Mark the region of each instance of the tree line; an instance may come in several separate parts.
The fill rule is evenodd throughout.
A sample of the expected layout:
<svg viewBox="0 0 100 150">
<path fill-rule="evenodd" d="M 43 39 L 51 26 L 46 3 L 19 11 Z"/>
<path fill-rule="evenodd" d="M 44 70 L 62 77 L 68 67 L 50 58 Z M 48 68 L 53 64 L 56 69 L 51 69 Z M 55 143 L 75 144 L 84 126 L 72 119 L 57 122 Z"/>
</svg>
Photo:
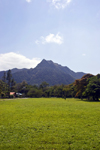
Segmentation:
<svg viewBox="0 0 100 150">
<path fill-rule="evenodd" d="M 25 81 L 24 81 L 20 83 L 16 83 L 12 77 L 11 70 L 6 71 L 8 72 L 4 72 L 4 74 L 2 78 L 2 80 L 0 80 L 0 97 L 3 98 L 8 98 L 12 96 L 10 96 L 10 92 L 12 92 L 21 93 L 21 97 L 30 97 L 34 98 L 45 97 L 60 97 L 65 99 L 68 98 L 73 98 L 71 97 L 77 98 L 90 100 L 95 101 L 99 101 L 100 95 L 100 74 L 99 74 L 95 76 L 91 74 L 87 74 L 85 75 L 80 79 L 74 80 L 76 81 L 71 84 L 67 85 L 59 85 L 49 86 L 49 84 L 44 81 L 39 85 L 30 85 Z"/>
</svg>

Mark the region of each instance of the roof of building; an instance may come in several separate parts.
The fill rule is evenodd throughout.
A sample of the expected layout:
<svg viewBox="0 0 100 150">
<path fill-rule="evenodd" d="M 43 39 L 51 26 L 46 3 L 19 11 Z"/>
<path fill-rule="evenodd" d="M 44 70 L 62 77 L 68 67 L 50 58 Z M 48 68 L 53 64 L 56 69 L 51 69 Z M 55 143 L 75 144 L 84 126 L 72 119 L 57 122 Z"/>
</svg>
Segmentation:
<svg viewBox="0 0 100 150">
<path fill-rule="evenodd" d="M 11 95 L 17 94 L 14 92 L 10 92 L 10 96 Z"/>
</svg>

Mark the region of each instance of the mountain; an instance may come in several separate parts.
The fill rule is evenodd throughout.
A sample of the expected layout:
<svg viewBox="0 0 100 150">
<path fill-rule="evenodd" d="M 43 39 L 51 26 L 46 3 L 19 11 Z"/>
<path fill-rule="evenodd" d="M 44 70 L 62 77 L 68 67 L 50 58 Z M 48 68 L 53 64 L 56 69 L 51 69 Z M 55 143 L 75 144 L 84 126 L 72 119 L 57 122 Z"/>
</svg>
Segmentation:
<svg viewBox="0 0 100 150">
<path fill-rule="evenodd" d="M 28 69 L 25 68 L 21 69 L 13 68 L 11 71 L 12 74 L 18 72 L 23 71 Z"/>
<path fill-rule="evenodd" d="M 2 75 L 3 76 L 5 71 L 0 71 L 0 79 L 2 79 Z"/>
<path fill-rule="evenodd" d="M 39 85 L 44 81 L 45 81 L 50 84 L 48 85 L 64 84 L 69 84 L 75 81 L 75 79 L 79 79 L 86 73 L 81 72 L 77 72 L 77 73 L 71 70 L 67 67 L 64 67 L 50 60 L 51 61 L 48 61 L 44 59 L 33 69 L 32 68 L 30 69 L 19 69 L 15 68 L 10 71 L 12 71 L 12 75 L 16 82 L 19 83 L 23 81 L 24 80 L 29 84 L 35 85 L 33 84 Z M 2 73 L 3 75 L 3 72 L 0 72 L 0 78 Z"/>
</svg>

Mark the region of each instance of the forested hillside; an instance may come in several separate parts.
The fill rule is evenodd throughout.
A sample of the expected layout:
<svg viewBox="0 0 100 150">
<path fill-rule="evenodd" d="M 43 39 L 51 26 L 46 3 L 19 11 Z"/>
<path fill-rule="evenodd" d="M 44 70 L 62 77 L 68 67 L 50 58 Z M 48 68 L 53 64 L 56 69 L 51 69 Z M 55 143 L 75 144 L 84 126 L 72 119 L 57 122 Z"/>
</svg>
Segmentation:
<svg viewBox="0 0 100 150">
<path fill-rule="evenodd" d="M 22 97 L 61 97 L 65 99 L 68 97 L 72 97 L 84 99 L 83 98 L 90 100 L 97 101 L 99 101 L 100 95 L 100 74 L 99 74 L 95 76 L 91 74 L 85 74 L 81 79 L 77 79 L 72 83 L 67 85 L 61 84 L 54 85 L 52 86 L 50 85 L 46 82 L 45 81 L 43 82 L 39 85 L 30 85 L 25 81 L 20 82 L 22 83 L 16 83 L 13 78 L 11 72 L 11 70 L 8 70 L 8 73 L 4 72 L 4 74 L 2 78 L 2 80 L 0 80 L 0 97 L 2 98 L 17 97 L 21 96 Z M 15 94 L 15 95 L 10 94 L 11 92 Z"/>
</svg>

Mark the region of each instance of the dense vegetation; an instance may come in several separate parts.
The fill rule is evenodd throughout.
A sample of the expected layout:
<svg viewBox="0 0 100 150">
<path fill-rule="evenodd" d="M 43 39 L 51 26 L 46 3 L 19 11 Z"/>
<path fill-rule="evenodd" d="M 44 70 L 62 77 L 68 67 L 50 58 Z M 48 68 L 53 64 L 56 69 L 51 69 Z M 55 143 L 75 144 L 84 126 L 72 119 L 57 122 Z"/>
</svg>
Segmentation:
<svg viewBox="0 0 100 150">
<path fill-rule="evenodd" d="M 97 102 L 90 103 L 85 101 L 81 101 L 78 99 L 71 99 L 69 98 L 65 100 L 61 98 L 31 98 L 29 99 L 4 100 L 0 100 L 0 150 L 56 150 L 94 150 L 99 150 L 100 148 L 100 103 L 95 103 Z"/>
<path fill-rule="evenodd" d="M 12 77 L 11 70 L 8 70 L 7 75 L 5 71 L 4 74 L 2 78 L 2 80 L 0 80 L 0 94 L 1 98 L 10 97 L 9 93 L 12 91 L 12 92 L 21 93 L 22 95 L 22 97 L 41 97 L 56 97 L 69 98 L 74 97 L 83 99 L 84 98 L 89 99 L 87 100 L 99 101 L 100 93 L 100 76 L 99 74 L 95 76 L 91 75 L 92 74 L 88 74 L 84 75 L 81 79 L 74 80 L 76 81 L 71 84 L 67 85 L 62 85 L 64 84 L 59 85 L 49 86 L 49 84 L 44 81 L 39 86 L 35 85 L 30 85 L 25 81 L 24 81 L 20 83 L 15 83 L 14 79 Z"/>
</svg>

